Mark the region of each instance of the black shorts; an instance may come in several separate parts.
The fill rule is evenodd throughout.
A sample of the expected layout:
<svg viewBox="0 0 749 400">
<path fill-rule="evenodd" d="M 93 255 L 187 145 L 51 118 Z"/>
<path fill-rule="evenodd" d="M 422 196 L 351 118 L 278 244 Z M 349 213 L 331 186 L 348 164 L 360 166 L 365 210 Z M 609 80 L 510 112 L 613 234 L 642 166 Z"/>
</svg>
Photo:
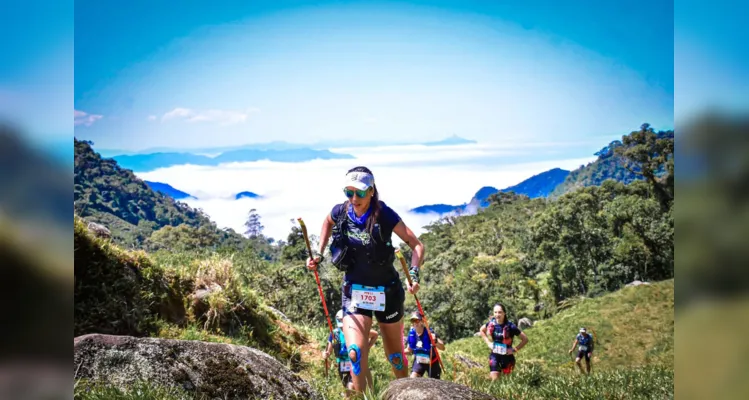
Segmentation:
<svg viewBox="0 0 749 400">
<path fill-rule="evenodd" d="M 345 281 L 342 286 L 342 309 L 345 314 L 357 314 L 367 316 L 371 318 L 374 315 L 379 323 L 391 323 L 400 321 L 404 314 L 405 289 L 401 281 L 397 280 L 385 286 L 385 306 L 384 311 L 376 311 L 351 307 L 352 283 Z"/>
<path fill-rule="evenodd" d="M 348 382 L 349 384 L 352 380 L 351 372 L 349 371 L 341 371 L 340 368 L 340 363 L 337 363 L 337 368 L 339 377 L 344 387 L 347 388 L 348 386 Z"/>
<path fill-rule="evenodd" d="M 588 363 L 590 360 L 590 355 L 592 351 L 592 349 L 589 349 L 585 351 L 581 350 L 579 350 L 577 356 L 578 359 L 582 359 L 583 357 Z"/>
<path fill-rule="evenodd" d="M 416 372 L 419 376 L 423 376 L 425 372 L 429 372 L 429 377 L 435 379 L 440 379 L 441 375 L 441 368 L 439 362 L 435 360 L 431 364 L 431 371 L 430 368 L 430 364 L 415 363 L 415 357 L 412 368 L 412 372 Z"/>
<path fill-rule="evenodd" d="M 515 364 L 515 359 L 514 355 L 502 355 L 494 353 L 490 353 L 489 358 L 489 364 L 491 372 L 502 372 L 505 374 L 510 374 L 514 368 Z"/>
</svg>

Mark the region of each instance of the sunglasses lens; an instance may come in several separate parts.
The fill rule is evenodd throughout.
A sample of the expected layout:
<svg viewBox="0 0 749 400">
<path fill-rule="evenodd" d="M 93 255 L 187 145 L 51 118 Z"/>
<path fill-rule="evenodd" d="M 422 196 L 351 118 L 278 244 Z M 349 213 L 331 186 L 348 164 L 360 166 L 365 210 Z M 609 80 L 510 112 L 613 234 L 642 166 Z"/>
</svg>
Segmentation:
<svg viewBox="0 0 749 400">
<path fill-rule="evenodd" d="M 347 198 L 353 197 L 355 193 L 359 198 L 365 198 L 367 193 L 367 190 L 356 190 L 344 189 L 344 193 Z"/>
</svg>

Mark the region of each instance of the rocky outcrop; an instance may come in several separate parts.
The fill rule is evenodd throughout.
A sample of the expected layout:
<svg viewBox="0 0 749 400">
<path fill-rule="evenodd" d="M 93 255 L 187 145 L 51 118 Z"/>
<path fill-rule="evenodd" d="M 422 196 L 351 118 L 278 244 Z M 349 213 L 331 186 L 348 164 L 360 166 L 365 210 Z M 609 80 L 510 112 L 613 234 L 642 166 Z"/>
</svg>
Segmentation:
<svg viewBox="0 0 749 400">
<path fill-rule="evenodd" d="M 405 378 L 392 381 L 381 397 L 384 400 L 430 400 L 434 399 L 455 400 L 496 400 L 496 398 L 484 393 L 473 390 L 463 385 L 457 384 L 452 382 L 427 378 Z"/>
<path fill-rule="evenodd" d="M 74 338 L 74 363 L 75 379 L 106 383 L 123 389 L 141 380 L 151 384 L 178 387 L 198 397 L 217 398 L 233 398 L 320 399 L 319 395 L 303 380 L 274 358 L 263 352 L 249 347 L 218 343 L 196 341 L 93 334 Z"/>
<path fill-rule="evenodd" d="M 284 313 L 277 309 L 272 307 L 268 306 L 268 309 L 273 312 L 276 316 L 284 321 L 288 322 L 292 322 L 290 320 Z"/>
<path fill-rule="evenodd" d="M 89 222 L 87 226 L 87 229 L 95 235 L 95 236 L 103 238 L 111 238 L 111 232 L 109 229 L 102 225 L 94 222 Z"/>
<path fill-rule="evenodd" d="M 531 320 L 528 318 L 521 318 L 518 322 L 518 326 L 521 330 L 532 326 L 533 324 L 532 320 Z"/>
</svg>

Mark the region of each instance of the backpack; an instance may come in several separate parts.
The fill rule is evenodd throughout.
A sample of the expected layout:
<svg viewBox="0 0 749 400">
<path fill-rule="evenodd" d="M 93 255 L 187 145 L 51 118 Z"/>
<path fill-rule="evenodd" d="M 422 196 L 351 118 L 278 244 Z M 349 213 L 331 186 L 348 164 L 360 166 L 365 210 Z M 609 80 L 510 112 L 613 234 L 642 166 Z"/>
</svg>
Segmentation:
<svg viewBox="0 0 749 400">
<path fill-rule="evenodd" d="M 333 348 L 334 353 L 338 361 L 340 362 L 340 360 L 346 358 L 347 355 L 345 354 L 346 350 L 345 346 L 341 339 L 343 335 L 341 331 L 337 327 L 333 332 L 332 342 Z"/>
<path fill-rule="evenodd" d="M 509 335 L 509 331 L 510 325 L 509 320 L 502 329 L 502 332 L 498 332 L 496 329 L 496 326 L 499 325 L 494 319 L 489 323 L 487 330 L 488 335 L 491 337 L 493 342 L 498 343 L 500 342 L 505 344 L 511 345 L 513 340 Z M 502 339 L 501 341 L 498 339 L 501 334 Z"/>
<path fill-rule="evenodd" d="M 345 233 L 346 229 L 347 215 L 349 204 L 348 200 L 342 204 L 334 221 L 334 225 L 332 231 L 330 248 L 331 252 L 331 261 L 336 268 L 341 271 L 348 272 L 351 264 L 350 257 L 347 257 L 348 253 L 347 239 Z M 382 264 L 391 265 L 395 260 L 394 248 L 391 242 L 392 231 L 394 227 L 390 226 L 384 227 L 376 221 L 373 228 L 372 243 L 371 247 L 366 250 L 367 254 L 372 262 L 378 265 Z"/>
<path fill-rule="evenodd" d="M 335 222 L 332 231 L 330 248 L 331 254 L 331 262 L 338 270 L 346 272 L 349 267 L 349 263 L 344 263 L 344 262 L 348 248 L 346 245 L 345 240 L 343 222 L 344 222 L 349 202 L 347 200 L 341 206 L 334 222 Z"/>
</svg>

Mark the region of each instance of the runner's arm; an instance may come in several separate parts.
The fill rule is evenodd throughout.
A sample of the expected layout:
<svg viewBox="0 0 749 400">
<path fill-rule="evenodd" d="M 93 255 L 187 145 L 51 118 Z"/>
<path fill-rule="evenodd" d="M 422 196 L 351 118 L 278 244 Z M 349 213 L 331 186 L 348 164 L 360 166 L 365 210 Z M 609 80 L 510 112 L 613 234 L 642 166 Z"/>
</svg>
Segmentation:
<svg viewBox="0 0 749 400">
<path fill-rule="evenodd" d="M 323 352 L 323 359 L 327 359 L 331 355 L 332 349 L 332 342 L 328 341 L 327 344 L 326 348 Z"/>
<path fill-rule="evenodd" d="M 324 254 L 325 249 L 327 245 L 334 223 L 330 215 L 326 215 L 321 228 L 321 232 L 319 240 L 320 240 L 319 254 Z"/>
<path fill-rule="evenodd" d="M 519 350 L 523 348 L 528 342 L 528 338 L 526 334 L 525 333 L 521 331 L 520 333 L 521 343 L 517 346 L 515 348 L 513 352 L 514 353 Z"/>
<path fill-rule="evenodd" d="M 574 342 L 573 340 L 572 348 L 569 350 L 570 354 L 573 350 L 574 352 L 575 347 L 577 346 L 578 342 L 577 338 L 575 338 Z"/>
<path fill-rule="evenodd" d="M 480 329 L 480 332 L 481 336 L 487 345 L 491 348 L 492 346 L 492 344 L 487 335 L 486 330 L 486 325 L 482 325 Z"/>
<path fill-rule="evenodd" d="M 417 238 L 410 228 L 407 227 L 401 219 L 395 226 L 393 230 L 399 237 L 402 240 L 411 248 L 412 252 L 411 266 L 416 266 L 421 267 L 424 258 L 425 248 L 424 244 Z"/>
<path fill-rule="evenodd" d="M 445 349 L 445 346 L 442 340 L 438 338 L 436 339 L 435 340 L 435 344 L 436 348 L 442 351 L 446 350 Z"/>
</svg>

